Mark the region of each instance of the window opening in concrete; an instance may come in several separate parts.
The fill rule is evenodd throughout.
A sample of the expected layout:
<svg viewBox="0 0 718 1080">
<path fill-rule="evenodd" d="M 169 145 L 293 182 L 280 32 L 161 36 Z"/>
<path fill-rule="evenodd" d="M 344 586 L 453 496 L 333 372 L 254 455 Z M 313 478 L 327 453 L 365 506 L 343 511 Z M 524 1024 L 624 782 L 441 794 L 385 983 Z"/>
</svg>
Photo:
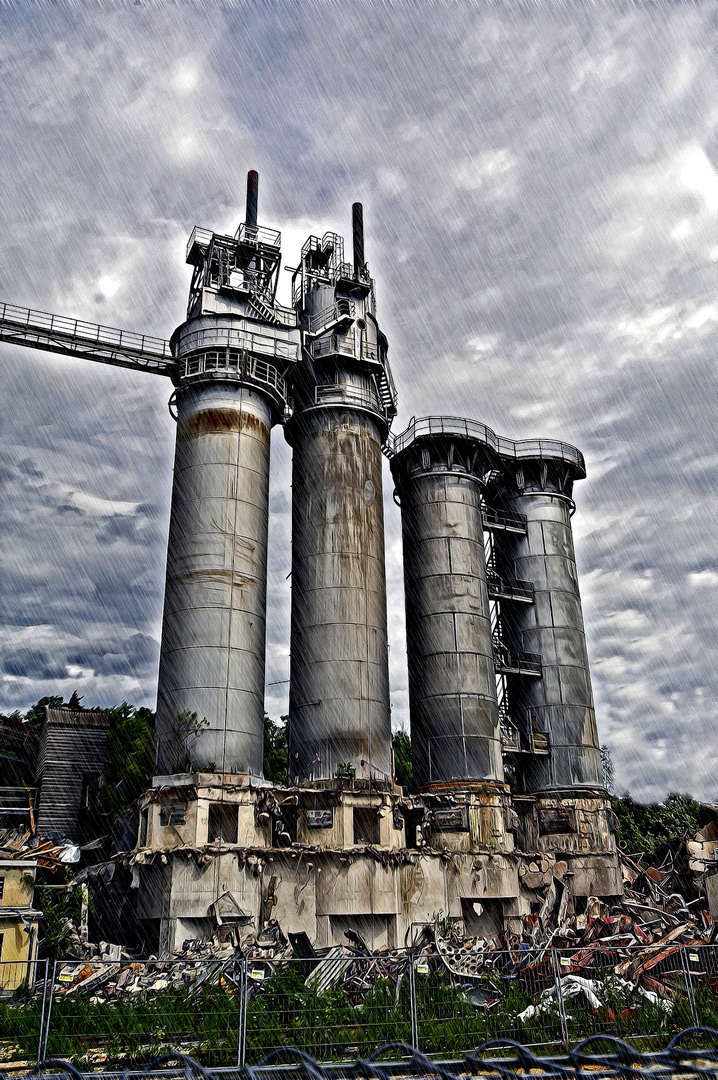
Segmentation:
<svg viewBox="0 0 718 1080">
<path fill-rule="evenodd" d="M 572 833 L 576 832 L 575 813 L 574 808 L 566 807 L 556 807 L 538 809 L 538 827 L 539 835 L 550 835 Z"/>
<path fill-rule="evenodd" d="M 346 931 L 349 930 L 359 934 L 371 950 L 383 948 L 393 949 L 397 947 L 397 922 L 396 915 L 386 914 L 358 914 L 354 915 L 329 915 L 330 944 L 347 944 Z"/>
<path fill-rule="evenodd" d="M 4 893 L 5 881 L 5 877 L 0 875 L 0 902 L 2 901 Z"/>
<path fill-rule="evenodd" d="M 282 806 L 278 814 L 272 818 L 272 846 L 277 847 L 287 846 L 292 843 L 296 842 L 297 836 L 298 808 L 294 806 Z"/>
<path fill-rule="evenodd" d="M 482 899 L 461 898 L 461 904 L 464 929 L 467 936 L 475 936 L 483 938 L 499 938 L 504 928 L 504 918 L 503 905 L 501 899 L 480 898 Z"/>
<path fill-rule="evenodd" d="M 140 813 L 140 817 L 138 835 L 138 846 L 143 847 L 147 845 L 148 827 L 148 808 L 145 807 Z"/>
<path fill-rule="evenodd" d="M 380 823 L 376 812 L 373 808 L 354 807 L 353 812 L 353 844 L 368 844 L 375 845 L 380 843 Z"/>
<path fill-rule="evenodd" d="M 160 825 L 164 827 L 172 825 L 184 825 L 186 822 L 186 804 L 179 804 L 168 804 L 162 807 L 160 811 Z"/>
<path fill-rule="evenodd" d="M 238 837 L 238 804 L 215 803 L 210 805 L 209 810 L 208 842 L 212 843 L 217 840 L 227 843 L 237 843 Z"/>
</svg>

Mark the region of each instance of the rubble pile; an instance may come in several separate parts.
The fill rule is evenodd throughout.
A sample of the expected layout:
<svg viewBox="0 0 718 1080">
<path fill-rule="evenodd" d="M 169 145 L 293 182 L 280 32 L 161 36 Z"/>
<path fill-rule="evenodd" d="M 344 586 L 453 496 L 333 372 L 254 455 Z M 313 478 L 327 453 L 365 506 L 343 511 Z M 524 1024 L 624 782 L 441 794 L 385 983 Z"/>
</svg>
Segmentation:
<svg viewBox="0 0 718 1080">
<path fill-rule="evenodd" d="M 243 979 L 249 999 L 261 994 L 275 976 L 292 971 L 309 988 L 319 993 L 340 985 L 350 1004 L 357 1006 L 380 984 L 391 988 L 397 999 L 413 965 L 414 974 L 461 990 L 476 1009 L 488 1010 L 499 1004 L 514 986 L 527 993 L 533 1003 L 516 1017 L 525 1021 L 555 1007 L 557 993 L 565 1001 L 577 998 L 595 1014 L 610 1000 L 630 1000 L 635 1008 L 648 1001 L 667 1014 L 678 993 L 685 993 L 687 973 L 718 995 L 718 920 L 709 913 L 710 885 L 718 882 L 718 822 L 705 826 L 696 836 L 667 841 L 648 857 L 621 855 L 624 897 L 613 906 L 593 896 L 576 906 L 554 860 L 526 865 L 527 884 L 537 899 L 530 914 L 509 919 L 510 928 L 481 937 L 461 935 L 458 920 L 437 916 L 403 949 L 371 948 L 358 932 L 347 930 L 345 943 L 317 950 L 304 932 L 285 934 L 267 906 L 261 931 L 252 930 L 252 919 L 227 892 L 209 909 L 216 927 L 208 938 L 187 940 L 178 953 L 141 959 L 120 945 L 92 944 L 68 924 L 65 948 L 66 963 L 59 968 L 56 991 L 60 996 L 88 995 L 91 1002 L 112 1002 L 138 995 L 152 996 L 172 988 L 199 995 L 204 987 L 218 986 L 230 994 L 241 993 Z M 0 837 L 0 856 L 45 860 L 50 869 L 76 859 L 74 846 L 45 840 L 26 834 Z M 75 878 L 84 882 L 87 870 Z"/>
<path fill-rule="evenodd" d="M 81 849 L 69 840 L 52 840 L 35 835 L 31 830 L 24 831 L 6 830 L 0 836 L 0 859 L 36 861 L 40 869 L 54 871 L 64 866 L 79 863 L 81 856 Z"/>
</svg>

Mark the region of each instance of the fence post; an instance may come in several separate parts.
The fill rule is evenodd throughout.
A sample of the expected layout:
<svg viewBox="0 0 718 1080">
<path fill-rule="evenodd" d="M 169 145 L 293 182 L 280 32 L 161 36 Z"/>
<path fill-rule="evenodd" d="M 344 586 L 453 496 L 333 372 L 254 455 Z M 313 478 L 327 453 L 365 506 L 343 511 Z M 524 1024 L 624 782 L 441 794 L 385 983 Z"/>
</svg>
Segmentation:
<svg viewBox="0 0 718 1080">
<path fill-rule="evenodd" d="M 413 953 L 409 952 L 409 978 L 410 1000 L 411 1036 L 411 1044 L 413 1049 L 418 1052 L 419 1048 L 418 1025 L 418 1014 L 415 975 L 415 959 Z"/>
<path fill-rule="evenodd" d="M 41 1051 L 43 1043 L 43 1038 L 45 1022 L 45 1011 L 48 983 L 48 978 L 49 960 L 45 958 L 44 963 L 44 974 L 38 1038 L 36 1066 L 39 1066 L 41 1059 Z M 36 965 L 35 972 L 38 966 L 44 962 L 36 960 L 34 964 Z M 37 974 L 34 978 L 37 979 Z"/>
<path fill-rule="evenodd" d="M 692 1019 L 694 1025 L 699 1025 L 699 1020 L 694 995 L 692 978 L 688 962 L 687 962 L 685 953 L 686 945 L 681 945 L 679 951 L 683 973 Z"/>
<path fill-rule="evenodd" d="M 562 1042 L 567 1046 L 568 1044 L 568 1030 L 561 983 L 560 970 L 555 949 L 551 948 L 550 950 L 555 983 L 555 988 L 561 1027 Z"/>
<path fill-rule="evenodd" d="M 237 1063 L 238 1067 L 242 1067 L 245 1062 L 246 1048 L 246 1027 L 247 1005 L 247 962 L 245 957 L 240 962 L 240 997 L 238 1031 L 238 1052 Z"/>
<path fill-rule="evenodd" d="M 49 1035 L 56 976 L 57 961 L 55 958 L 53 965 L 50 986 L 50 990 L 45 1018 L 41 1053 L 38 1064 L 42 1064 L 47 1056 L 47 1047 Z M 48 971 L 49 969 L 49 960 L 48 962 Z"/>
</svg>

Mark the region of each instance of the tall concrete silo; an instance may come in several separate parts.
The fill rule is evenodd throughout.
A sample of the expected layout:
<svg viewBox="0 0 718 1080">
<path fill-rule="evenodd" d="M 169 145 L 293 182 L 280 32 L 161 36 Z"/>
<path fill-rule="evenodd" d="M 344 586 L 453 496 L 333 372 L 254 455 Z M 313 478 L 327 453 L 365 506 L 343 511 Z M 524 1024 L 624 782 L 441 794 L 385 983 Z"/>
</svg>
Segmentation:
<svg viewBox="0 0 718 1080">
<path fill-rule="evenodd" d="M 584 458 L 574 447 L 545 440 L 515 444 L 520 456 L 506 456 L 493 494 L 499 505 L 526 518 L 526 534 L 503 533 L 496 549 L 499 571 L 534 583 L 534 604 L 512 608 L 504 622 L 504 637 L 509 647 L 541 655 L 541 679 L 512 679 L 509 688 L 514 716 L 532 735 L 537 732 L 548 735 L 550 753 L 530 756 L 522 766 L 525 791 L 590 787 L 604 787 L 571 524 L 574 507 L 572 496 L 573 481 L 585 476 Z"/>
<path fill-rule="evenodd" d="M 401 504 L 411 725 L 414 779 L 418 787 L 456 781 L 503 780 L 499 717 L 483 536 L 481 496 L 484 479 L 495 463 L 495 455 L 485 440 L 475 437 L 482 425 L 437 417 L 415 421 L 395 441 L 391 467 Z"/>
<path fill-rule="evenodd" d="M 290 775 L 292 780 L 328 780 L 344 767 L 363 775 L 387 780 L 391 772 L 391 748 L 382 477 L 382 447 L 397 407 L 387 359 L 387 343 L 377 324 L 374 285 L 365 262 L 361 204 L 353 205 L 354 263 L 344 262 L 343 238 L 334 233 L 308 237 L 293 279 L 293 298 L 303 331 L 302 361 L 295 372 L 293 414 L 284 431 L 293 450 L 292 539 L 292 594 L 289 720 Z"/>
<path fill-rule="evenodd" d="M 166 773 L 190 766 L 262 775 L 270 430 L 283 417 L 287 404 L 286 375 L 299 356 L 299 332 L 294 311 L 276 304 L 276 285 L 280 262 L 280 233 L 257 225 L 257 175 L 249 173 L 246 220 L 232 237 L 195 227 L 188 244 L 187 260 L 194 268 L 187 318 L 171 338 L 179 380 L 173 399 L 177 431 L 160 662 L 157 714 L 160 770 Z"/>
</svg>

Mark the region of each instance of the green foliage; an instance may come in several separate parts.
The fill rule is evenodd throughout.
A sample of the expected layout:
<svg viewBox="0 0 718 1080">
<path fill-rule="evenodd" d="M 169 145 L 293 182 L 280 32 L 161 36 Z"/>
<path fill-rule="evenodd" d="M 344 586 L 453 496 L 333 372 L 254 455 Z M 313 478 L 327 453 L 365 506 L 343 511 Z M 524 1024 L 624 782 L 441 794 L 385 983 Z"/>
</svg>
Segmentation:
<svg viewBox="0 0 718 1080">
<path fill-rule="evenodd" d="M 695 834 L 699 828 L 699 816 L 700 804 L 688 794 L 670 793 L 663 803 L 646 804 L 635 802 L 628 793 L 621 798 L 612 798 L 611 803 L 618 822 L 618 841 L 625 845 L 626 852 L 630 854 L 649 853 L 667 840 Z"/>
<path fill-rule="evenodd" d="M 410 737 L 406 732 L 400 730 L 393 733 L 392 743 L 394 754 L 394 765 L 396 782 L 401 786 L 407 787 L 410 791 L 413 787 L 413 770 L 412 749 Z"/>
<path fill-rule="evenodd" d="M 236 1061 L 239 998 L 221 985 L 203 986 L 201 996 L 192 993 L 189 986 L 169 987 L 156 995 L 139 994 L 133 999 L 126 998 L 114 1003 L 91 1003 L 86 996 L 55 997 L 48 1043 L 48 1056 L 73 1059 L 78 1064 L 90 1065 L 97 1057 L 97 1050 L 101 1049 L 103 1065 L 149 1061 L 165 1052 L 182 1049 L 209 1065 Z"/>
<path fill-rule="evenodd" d="M 600 748 L 600 755 L 602 767 L 604 787 L 610 795 L 615 795 L 615 771 L 610 747 L 604 744 Z"/>
<path fill-rule="evenodd" d="M 205 717 L 199 718 L 197 711 L 185 710 L 175 714 L 174 727 L 178 747 L 184 746 L 184 754 L 176 763 L 174 767 L 179 771 L 193 771 L 194 765 L 192 758 L 192 751 L 196 743 L 204 731 L 210 727 L 210 721 Z"/>
<path fill-rule="evenodd" d="M 37 703 L 29 708 L 25 715 L 25 719 L 35 726 L 39 728 L 45 717 L 45 706 L 52 708 L 61 708 L 64 704 L 64 700 L 62 696 L 42 696 Z"/>
<path fill-rule="evenodd" d="M 155 763 L 155 714 L 147 708 L 136 708 L 124 702 L 119 706 L 106 710 L 110 723 L 107 739 L 106 759 L 101 796 L 101 806 L 106 813 L 119 814 L 129 807 L 149 786 Z"/>
<path fill-rule="evenodd" d="M 352 780 L 355 778 L 356 772 L 355 766 L 350 762 L 341 762 L 337 764 L 334 777 L 339 780 Z"/>
<path fill-rule="evenodd" d="M 272 783 L 288 785 L 288 716 L 281 716 L 278 723 L 274 723 L 265 712 L 264 719 L 264 747 L 263 770 L 265 779 Z"/>
<path fill-rule="evenodd" d="M 39 955 L 43 958 L 56 959 L 65 953 L 66 939 L 67 933 L 71 926 L 78 926 L 81 919 L 82 897 L 80 888 L 61 888 L 37 885 L 35 889 L 35 905 L 44 913 L 40 925 Z M 68 867 L 65 874 L 66 884 L 70 881 L 73 875 Z"/>
</svg>

